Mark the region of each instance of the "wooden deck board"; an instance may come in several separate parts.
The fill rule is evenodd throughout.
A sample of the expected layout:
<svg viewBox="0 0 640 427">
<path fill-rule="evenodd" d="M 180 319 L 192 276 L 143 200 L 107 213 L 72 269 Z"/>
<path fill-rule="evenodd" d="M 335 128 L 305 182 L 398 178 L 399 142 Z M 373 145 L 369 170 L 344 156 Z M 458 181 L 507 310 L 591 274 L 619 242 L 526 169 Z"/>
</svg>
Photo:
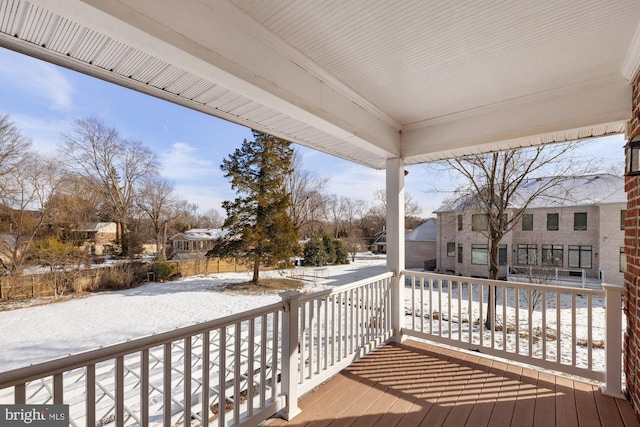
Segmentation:
<svg viewBox="0 0 640 427">
<path fill-rule="evenodd" d="M 385 426 L 414 426 L 477 427 L 490 425 L 499 426 L 617 426 L 640 427 L 629 402 L 602 395 L 598 387 L 588 383 L 555 376 L 543 371 L 524 368 L 499 361 L 409 340 L 402 344 L 386 345 L 359 361 L 304 397 L 299 405 L 303 412 L 289 422 L 279 419 L 266 420 L 263 425 L 276 426 L 344 427 Z"/>
</svg>

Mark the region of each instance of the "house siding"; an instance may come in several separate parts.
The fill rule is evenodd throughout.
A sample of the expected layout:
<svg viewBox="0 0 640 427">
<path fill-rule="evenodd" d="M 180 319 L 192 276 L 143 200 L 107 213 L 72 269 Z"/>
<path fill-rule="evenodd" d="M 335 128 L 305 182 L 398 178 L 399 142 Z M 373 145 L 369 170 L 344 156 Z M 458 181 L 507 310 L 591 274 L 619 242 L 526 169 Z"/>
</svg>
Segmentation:
<svg viewBox="0 0 640 427">
<path fill-rule="evenodd" d="M 620 248 L 624 246 L 624 231 L 620 229 L 620 211 L 626 208 L 624 202 L 598 205 L 570 206 L 526 209 L 526 213 L 533 216 L 533 230 L 522 230 L 522 219 L 501 239 L 501 244 L 507 244 L 507 265 L 512 267 L 520 265 L 518 258 L 518 245 L 522 244 L 535 245 L 537 254 L 536 266 L 553 268 L 542 263 L 542 245 L 561 245 L 563 252 L 561 269 L 584 270 L 587 277 L 596 278 L 603 277 L 607 283 L 623 285 L 623 275 L 620 271 Z M 488 265 L 475 265 L 471 263 L 471 252 L 473 244 L 489 244 L 488 239 L 481 232 L 473 231 L 471 221 L 472 215 L 478 213 L 473 211 L 438 212 L 438 224 L 441 228 L 438 233 L 437 252 L 438 272 L 454 271 L 458 275 L 484 277 L 488 277 Z M 569 265 L 569 246 L 591 246 L 591 267 L 578 267 Z M 575 213 L 587 213 L 587 230 L 574 230 L 574 217 Z M 558 230 L 547 230 L 547 214 L 558 214 Z M 456 256 L 447 256 L 447 242 L 456 242 Z M 460 243 L 463 247 L 462 263 L 458 262 L 457 248 Z M 507 277 L 507 266 L 499 266 L 499 277 Z M 457 218 L 460 214 L 463 218 L 463 230 L 457 231 Z M 517 210 L 511 210 L 507 215 L 514 215 Z"/>
</svg>

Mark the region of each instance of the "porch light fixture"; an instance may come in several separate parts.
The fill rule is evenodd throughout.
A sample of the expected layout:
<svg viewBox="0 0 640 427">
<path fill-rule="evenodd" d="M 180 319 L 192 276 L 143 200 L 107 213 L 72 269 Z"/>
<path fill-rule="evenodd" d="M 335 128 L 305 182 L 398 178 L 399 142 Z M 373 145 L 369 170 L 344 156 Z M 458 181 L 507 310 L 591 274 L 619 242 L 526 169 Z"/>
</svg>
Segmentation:
<svg viewBox="0 0 640 427">
<path fill-rule="evenodd" d="M 640 175 L 640 134 L 638 134 L 629 141 L 625 147 L 625 154 L 626 158 L 625 167 L 625 176 L 631 176 Z"/>
</svg>

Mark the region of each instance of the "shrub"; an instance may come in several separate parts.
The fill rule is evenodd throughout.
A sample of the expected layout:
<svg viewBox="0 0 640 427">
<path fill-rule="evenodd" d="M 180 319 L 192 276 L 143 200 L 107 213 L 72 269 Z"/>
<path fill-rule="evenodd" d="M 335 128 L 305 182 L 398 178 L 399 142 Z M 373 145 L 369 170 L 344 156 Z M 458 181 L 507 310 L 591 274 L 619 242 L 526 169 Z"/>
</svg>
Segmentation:
<svg viewBox="0 0 640 427">
<path fill-rule="evenodd" d="M 156 262 L 153 266 L 152 270 L 155 276 L 155 281 L 163 281 L 167 280 L 174 275 L 175 271 L 175 266 L 171 264 L 164 262 Z"/>
<path fill-rule="evenodd" d="M 109 289 L 113 290 L 126 289 L 131 287 L 135 284 L 134 277 L 134 270 L 127 265 L 120 266 L 116 266 L 106 269 L 101 276 L 99 280 L 99 289 Z"/>
</svg>

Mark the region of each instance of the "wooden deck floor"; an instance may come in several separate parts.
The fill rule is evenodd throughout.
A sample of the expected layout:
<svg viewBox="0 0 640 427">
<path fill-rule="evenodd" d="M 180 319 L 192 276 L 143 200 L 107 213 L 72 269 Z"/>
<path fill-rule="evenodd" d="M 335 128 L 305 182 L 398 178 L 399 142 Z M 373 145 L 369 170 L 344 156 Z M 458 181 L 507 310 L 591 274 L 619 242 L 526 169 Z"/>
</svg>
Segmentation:
<svg viewBox="0 0 640 427">
<path fill-rule="evenodd" d="M 519 426 L 556 426 L 560 427 L 583 426 L 640 426 L 628 401 L 604 396 L 596 386 L 534 370 L 519 367 L 414 341 L 409 341 L 401 345 L 386 345 L 353 365 L 302 399 L 300 403 L 302 413 L 289 422 L 279 419 L 268 420 L 264 423 L 270 426 L 394 426 Z"/>
</svg>

